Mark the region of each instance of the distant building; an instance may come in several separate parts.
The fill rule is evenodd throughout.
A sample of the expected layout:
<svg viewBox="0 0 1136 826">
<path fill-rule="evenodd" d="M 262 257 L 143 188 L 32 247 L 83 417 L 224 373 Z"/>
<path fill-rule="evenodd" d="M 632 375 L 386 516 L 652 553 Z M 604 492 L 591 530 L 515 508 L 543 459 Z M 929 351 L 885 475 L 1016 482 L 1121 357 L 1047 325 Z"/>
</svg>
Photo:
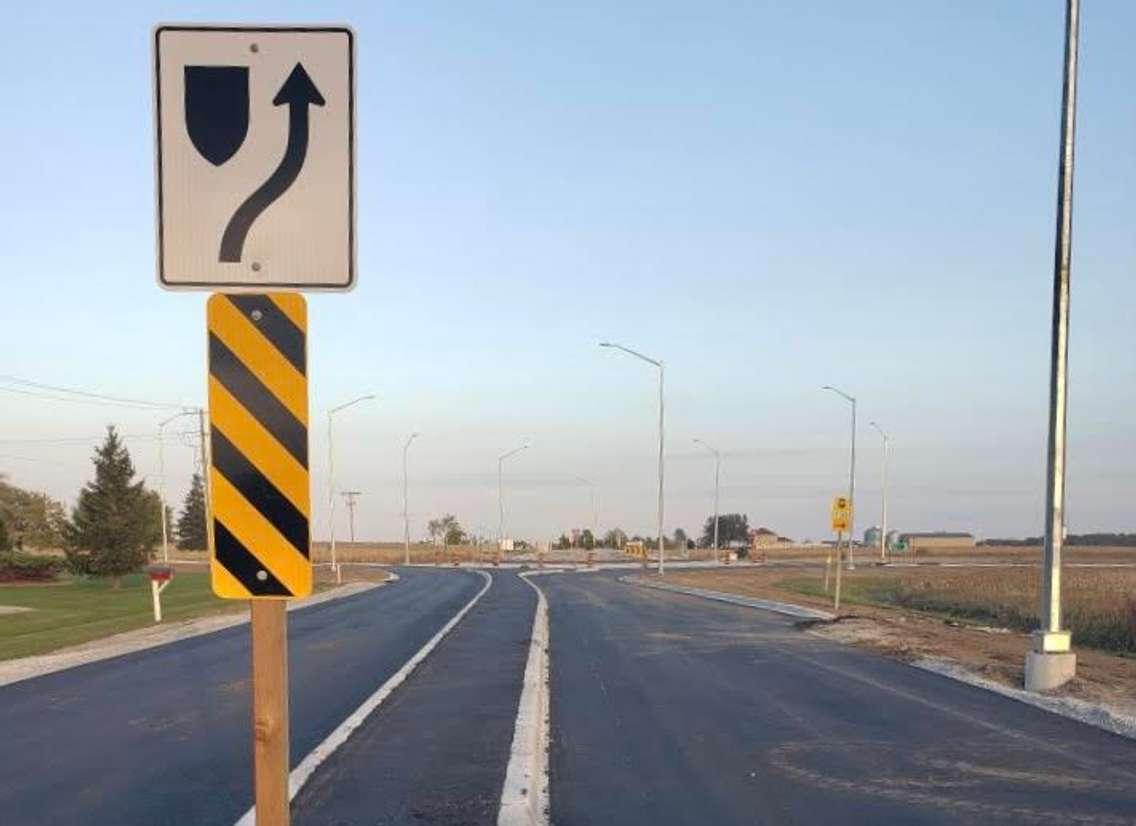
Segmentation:
<svg viewBox="0 0 1136 826">
<path fill-rule="evenodd" d="M 781 536 L 769 529 L 764 527 L 748 530 L 749 545 L 752 549 L 791 544 L 791 540 Z"/>
<path fill-rule="evenodd" d="M 893 551 L 902 550 L 906 550 L 906 546 L 901 547 L 899 543 L 899 532 L 892 530 L 887 532 L 886 541 L 886 545 L 889 550 Z"/>
<path fill-rule="evenodd" d="M 880 539 L 882 532 L 880 526 L 873 526 L 865 530 L 863 537 L 863 545 L 870 547 L 879 547 Z"/>
<path fill-rule="evenodd" d="M 941 532 L 904 533 L 899 535 L 899 540 L 906 543 L 909 550 L 913 553 L 923 550 L 940 549 L 954 549 L 975 548 L 976 540 L 973 534 L 962 532 Z"/>
</svg>

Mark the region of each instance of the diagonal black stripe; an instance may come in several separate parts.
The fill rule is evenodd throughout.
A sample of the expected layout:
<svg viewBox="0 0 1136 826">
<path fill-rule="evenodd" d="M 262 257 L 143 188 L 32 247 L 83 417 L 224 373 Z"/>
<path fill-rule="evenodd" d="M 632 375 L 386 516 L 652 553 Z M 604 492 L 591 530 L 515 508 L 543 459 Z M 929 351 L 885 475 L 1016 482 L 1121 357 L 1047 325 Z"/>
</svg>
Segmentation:
<svg viewBox="0 0 1136 826">
<path fill-rule="evenodd" d="M 218 520 L 214 520 L 215 559 L 252 594 L 260 596 L 293 596 L 292 592 L 258 561 L 246 547 Z M 264 580 L 257 577 L 260 572 L 265 574 Z"/>
<path fill-rule="evenodd" d="M 214 333 L 209 334 L 209 371 L 241 404 L 304 468 L 308 468 L 308 450 L 307 429 L 261 382 Z"/>
<path fill-rule="evenodd" d="M 308 520 L 234 445 L 215 425 L 212 429 L 212 464 L 268 522 L 272 524 L 298 552 L 308 558 L 310 541 Z"/>
<path fill-rule="evenodd" d="M 306 357 L 305 334 L 267 295 L 230 295 L 226 298 L 234 304 L 238 311 L 248 318 L 281 355 L 287 360 L 302 374 L 306 374 Z M 261 314 L 255 321 L 253 315 L 257 310 Z"/>
</svg>

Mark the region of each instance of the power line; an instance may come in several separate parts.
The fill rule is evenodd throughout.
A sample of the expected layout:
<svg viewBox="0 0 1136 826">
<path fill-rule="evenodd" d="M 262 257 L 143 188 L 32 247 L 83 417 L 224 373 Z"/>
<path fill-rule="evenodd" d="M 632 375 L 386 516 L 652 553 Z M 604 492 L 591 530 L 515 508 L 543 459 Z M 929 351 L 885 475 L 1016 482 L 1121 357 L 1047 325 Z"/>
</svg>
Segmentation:
<svg viewBox="0 0 1136 826">
<path fill-rule="evenodd" d="M 89 400 L 93 403 L 110 404 L 147 409 L 190 409 L 191 406 L 122 397 L 39 382 L 12 375 L 0 375 L 0 380 L 7 384 L 16 384 L 26 388 L 53 393 L 61 393 Z M 78 400 L 8 387 L 2 387 L 3 391 L 56 400 L 74 402 Z"/>
</svg>

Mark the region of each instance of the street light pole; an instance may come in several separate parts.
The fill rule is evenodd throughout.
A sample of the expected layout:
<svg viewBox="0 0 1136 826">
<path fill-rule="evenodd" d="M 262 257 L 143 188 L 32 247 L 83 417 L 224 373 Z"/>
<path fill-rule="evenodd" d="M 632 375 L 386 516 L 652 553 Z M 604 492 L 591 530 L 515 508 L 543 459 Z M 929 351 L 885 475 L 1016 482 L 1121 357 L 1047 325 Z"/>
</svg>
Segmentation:
<svg viewBox="0 0 1136 826">
<path fill-rule="evenodd" d="M 415 432 L 409 436 L 404 445 L 403 456 L 403 505 L 404 527 L 404 547 L 405 551 L 404 560 L 405 565 L 410 566 L 410 540 L 408 510 L 408 451 L 411 444 L 420 434 Z"/>
<path fill-rule="evenodd" d="M 526 443 L 499 456 L 498 461 L 498 488 L 499 510 L 499 535 L 498 550 L 503 551 L 504 537 L 504 516 L 503 493 L 503 464 L 505 460 L 518 453 L 528 448 L 530 445 Z"/>
<path fill-rule="evenodd" d="M 599 342 L 601 347 L 617 349 L 648 363 L 658 368 L 658 480 L 657 527 L 659 560 L 658 573 L 661 577 L 664 573 L 664 486 L 664 365 L 662 361 L 651 358 L 636 351 L 617 343 L 607 342 Z"/>
<path fill-rule="evenodd" d="M 374 394 L 368 394 L 354 399 L 330 409 L 327 412 L 328 450 L 329 469 L 328 482 L 329 523 L 331 565 L 336 577 L 337 583 L 341 583 L 341 573 L 337 558 L 335 527 L 335 499 L 333 421 L 334 414 L 363 401 L 374 399 Z"/>
<path fill-rule="evenodd" d="M 721 455 L 719 451 L 701 439 L 695 438 L 693 441 L 707 449 L 714 455 L 715 461 L 714 518 L 713 543 L 714 559 L 715 563 L 719 561 L 719 497 L 720 465 Z"/>
<path fill-rule="evenodd" d="M 890 448 L 890 438 L 874 420 L 868 423 L 879 433 L 883 441 L 882 476 L 882 497 L 880 543 L 880 558 L 882 562 L 886 560 L 887 511 L 888 507 L 888 468 Z"/>
<path fill-rule="evenodd" d="M 169 564 L 167 503 L 166 496 L 166 478 L 164 460 L 164 428 L 176 419 L 190 415 L 194 415 L 199 411 L 186 409 L 158 423 L 159 490 L 161 515 L 160 515 L 162 535 L 163 563 Z"/>
<path fill-rule="evenodd" d="M 850 508 L 850 512 L 848 532 L 849 537 L 848 544 L 848 570 L 855 570 L 853 552 L 855 533 L 855 516 L 856 512 L 855 493 L 856 432 L 856 415 L 857 403 L 856 398 L 832 386 L 826 385 L 822 389 L 831 391 L 845 398 L 851 405 L 851 435 L 849 485 L 849 492 L 848 497 Z"/>
<path fill-rule="evenodd" d="M 1061 567 L 1065 527 L 1065 467 L 1066 453 L 1068 353 L 1072 217 L 1077 68 L 1080 9 L 1080 0 L 1066 0 L 1064 67 L 1053 288 L 1045 530 L 1040 613 L 1041 627 L 1033 633 L 1025 670 L 1025 682 L 1027 690 L 1046 690 L 1063 684 L 1075 675 L 1076 656 L 1071 650 L 1071 632 L 1062 628 Z"/>
<path fill-rule="evenodd" d="M 593 548 L 598 545 L 598 518 L 596 506 L 596 487 L 593 482 L 579 475 L 574 475 L 571 477 L 589 486 L 591 503 L 592 517 Z"/>
</svg>

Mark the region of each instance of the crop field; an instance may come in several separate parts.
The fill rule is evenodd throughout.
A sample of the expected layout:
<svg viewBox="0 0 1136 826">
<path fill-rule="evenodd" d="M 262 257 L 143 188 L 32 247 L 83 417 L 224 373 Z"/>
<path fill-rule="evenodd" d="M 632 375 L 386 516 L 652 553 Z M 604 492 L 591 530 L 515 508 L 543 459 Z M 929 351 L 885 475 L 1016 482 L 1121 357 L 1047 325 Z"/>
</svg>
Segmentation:
<svg viewBox="0 0 1136 826">
<path fill-rule="evenodd" d="M 899 608 L 1020 631 L 1030 631 L 1038 626 L 1040 573 L 1036 567 L 995 567 L 957 568 L 933 565 L 916 568 L 861 567 L 844 575 L 842 590 L 843 606 L 870 605 Z M 1136 654 L 1136 568 L 1120 567 L 1081 568 L 1068 566 L 1063 573 L 1064 624 L 1073 632 L 1075 644 L 1118 653 Z M 823 575 L 814 569 L 784 569 L 778 570 L 692 571 L 673 574 L 671 580 L 701 587 L 793 600 L 794 596 L 803 596 L 809 604 L 822 605 L 831 598 L 825 595 Z"/>
</svg>

